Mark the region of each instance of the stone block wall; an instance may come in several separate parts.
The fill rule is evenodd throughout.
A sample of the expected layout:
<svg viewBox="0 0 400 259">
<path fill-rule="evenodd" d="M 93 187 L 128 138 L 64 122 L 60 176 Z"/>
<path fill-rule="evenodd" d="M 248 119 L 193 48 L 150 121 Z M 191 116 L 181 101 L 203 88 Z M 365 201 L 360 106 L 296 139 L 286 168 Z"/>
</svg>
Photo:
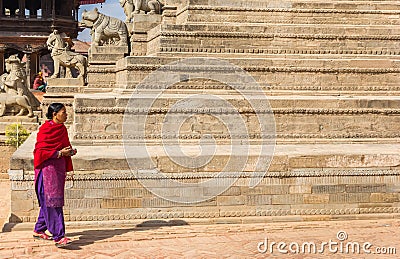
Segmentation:
<svg viewBox="0 0 400 259">
<path fill-rule="evenodd" d="M 73 143 L 78 149 L 78 155 L 74 158 L 75 182 L 67 182 L 65 215 L 68 221 L 170 218 L 206 218 L 260 216 L 291 216 L 299 221 L 309 215 L 318 215 L 323 219 L 336 219 L 342 215 L 352 215 L 380 213 L 399 213 L 400 172 L 396 169 L 400 163 L 399 128 L 399 44 L 400 4 L 394 2 L 354 1 L 323 1 L 207 0 L 167 0 L 168 17 L 164 14 L 153 22 L 146 15 L 141 17 L 149 26 L 144 29 L 140 26 L 132 39 L 134 49 L 130 49 L 131 56 L 125 57 L 128 49 L 115 53 L 109 48 L 92 49 L 87 87 L 67 100 L 74 114 L 72 127 Z M 208 116 L 209 108 L 192 110 L 187 107 L 173 111 L 175 117 L 182 118 L 193 112 L 198 116 L 184 122 L 179 132 L 172 132 L 164 143 L 160 132 L 167 112 L 180 98 L 201 92 L 221 97 L 230 102 L 245 119 L 250 131 L 250 155 L 242 172 L 231 170 L 224 180 L 238 177 L 237 181 L 225 192 L 196 204 L 180 204 L 169 201 L 174 197 L 187 197 L 210 196 L 219 186 L 202 187 L 190 192 L 184 188 L 175 188 L 157 178 L 150 184 L 166 193 L 166 200 L 145 189 L 136 173 L 140 170 L 161 170 L 173 178 L 185 183 L 193 183 L 214 177 L 231 157 L 226 145 L 233 136 L 228 136 L 226 129 Z M 259 185 L 253 189 L 247 185 L 256 172 L 256 154 L 261 136 L 257 135 L 256 111 L 251 111 L 239 92 L 226 85 L 209 80 L 188 80 L 201 67 L 212 73 L 222 71 L 219 79 L 234 80 L 237 70 L 228 70 L 226 66 L 210 67 L 193 64 L 185 66 L 179 76 L 180 82 L 170 86 L 149 111 L 140 103 L 160 89 L 168 76 L 159 78 L 138 87 L 140 82 L 163 65 L 192 56 L 223 59 L 249 73 L 259 84 L 270 102 L 275 118 L 277 144 L 271 166 Z M 33 193 L 31 147 L 16 152 L 11 163 L 13 221 L 34 221 L 37 215 L 37 204 Z M 193 169 L 176 163 L 165 153 L 164 146 L 179 138 L 184 149 L 194 153 L 202 134 L 212 132 L 218 143 L 214 158 L 207 165 Z M 138 125 L 128 125 L 136 129 L 129 140 L 138 145 L 147 144 L 150 159 L 143 153 L 129 154 L 135 162 L 129 169 L 122 143 L 122 121 L 130 97 L 137 103 L 128 111 L 139 119 L 147 115 L 145 139 L 140 139 Z M 259 93 L 245 80 L 236 87 L 255 96 Z M 229 118 L 223 108 L 218 115 Z"/>
<path fill-rule="evenodd" d="M 12 146 L 1 144 L 0 145 L 0 152 L 2 155 L 0 158 L 0 179 L 9 179 L 8 173 L 7 172 L 10 167 L 10 159 L 13 153 L 15 152 L 16 148 Z"/>
<path fill-rule="evenodd" d="M 66 220 L 78 221 L 149 219 L 190 218 L 207 218 L 261 216 L 298 216 L 298 220 L 307 215 L 320 215 L 321 219 L 333 219 L 343 215 L 350 215 L 384 213 L 400 213 L 400 207 L 399 184 L 400 180 L 398 171 L 386 169 L 376 170 L 354 169 L 306 169 L 296 170 L 288 173 L 270 172 L 255 189 L 248 186 L 248 178 L 244 175 L 231 187 L 223 193 L 216 197 L 204 202 L 193 204 L 182 204 L 169 201 L 156 196 L 144 188 L 139 181 L 127 173 L 124 178 L 119 177 L 125 173 L 121 171 L 115 173 L 105 172 L 101 175 L 76 175 L 72 188 L 66 190 L 66 205 L 64 209 Z M 15 222 L 33 222 L 37 219 L 38 205 L 34 195 L 32 182 L 27 179 L 12 181 L 12 211 L 19 216 L 11 218 Z M 196 195 L 187 192 L 183 189 L 170 188 L 171 195 Z M 213 193 L 213 185 L 200 189 L 201 194 Z M 182 182 L 190 182 L 193 178 L 206 180 L 192 175 L 188 178 L 182 176 Z M 158 179 L 156 184 L 160 186 Z"/>
</svg>

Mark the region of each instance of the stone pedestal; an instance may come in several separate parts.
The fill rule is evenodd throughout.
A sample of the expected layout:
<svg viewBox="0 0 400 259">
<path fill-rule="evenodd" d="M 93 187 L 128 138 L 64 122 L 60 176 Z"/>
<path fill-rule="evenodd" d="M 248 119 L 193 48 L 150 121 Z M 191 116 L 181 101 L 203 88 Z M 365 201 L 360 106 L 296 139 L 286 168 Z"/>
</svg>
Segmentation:
<svg viewBox="0 0 400 259">
<path fill-rule="evenodd" d="M 112 89 L 115 85 L 115 66 L 116 62 L 124 57 L 129 51 L 127 46 L 91 46 L 89 50 L 89 56 L 88 79 L 88 88 L 107 88 Z"/>
<path fill-rule="evenodd" d="M 56 102 L 63 103 L 67 109 L 68 117 L 66 124 L 71 125 L 74 120 L 74 112 L 73 108 L 74 98 L 75 94 L 82 92 L 86 88 L 84 85 L 83 80 L 75 78 L 57 78 L 53 79 L 48 79 L 48 85 L 46 89 L 46 93 L 43 97 L 42 105 L 43 121 L 47 120 L 45 116 L 48 109 L 49 104 Z"/>
<path fill-rule="evenodd" d="M 47 85 L 50 87 L 61 87 L 70 86 L 74 87 L 79 86 L 84 86 L 84 82 L 83 78 L 50 78 L 48 79 L 47 80 Z"/>
<path fill-rule="evenodd" d="M 176 22 L 177 10 L 177 6 L 171 5 L 165 5 L 163 8 L 162 17 L 163 15 L 162 22 L 164 24 L 175 24 Z"/>
<path fill-rule="evenodd" d="M 130 56 L 142 56 L 147 54 L 147 40 L 148 32 L 155 27 L 161 24 L 163 17 L 162 15 L 158 15 L 154 14 L 153 15 L 141 14 L 135 14 L 133 17 L 133 22 L 128 25 L 128 29 L 131 34 L 131 51 Z"/>
<path fill-rule="evenodd" d="M 115 64 L 116 61 L 123 58 L 127 53 L 128 55 L 128 46 L 94 46 L 92 45 L 89 49 L 88 53 L 89 57 L 89 60 L 90 64 Z"/>
</svg>

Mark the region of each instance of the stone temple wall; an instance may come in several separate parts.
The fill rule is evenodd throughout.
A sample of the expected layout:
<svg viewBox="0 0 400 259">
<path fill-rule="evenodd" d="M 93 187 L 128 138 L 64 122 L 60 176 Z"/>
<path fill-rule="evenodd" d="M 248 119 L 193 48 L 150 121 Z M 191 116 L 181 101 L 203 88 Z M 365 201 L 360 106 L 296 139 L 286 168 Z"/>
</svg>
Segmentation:
<svg viewBox="0 0 400 259">
<path fill-rule="evenodd" d="M 400 212 L 399 145 L 399 42 L 400 4 L 395 2 L 355 1 L 260 1 L 188 0 L 167 2 L 162 15 L 138 14 L 134 23 L 127 24 L 131 32 L 130 54 L 113 53 L 110 47 L 92 48 L 87 85 L 73 88 L 57 84 L 50 88 L 43 102 L 45 106 L 55 100 L 65 100 L 72 115 L 68 123 L 73 144 L 78 148 L 78 155 L 74 158 L 75 178 L 67 183 L 65 212 L 67 219 L 72 221 L 175 218 L 209 218 L 263 216 L 262 220 L 291 215 L 291 220 L 300 220 L 317 215 L 317 219 L 336 219 L 342 216 L 353 217 L 386 213 L 388 217 Z M 249 81 L 240 81 L 236 86 L 243 92 L 216 80 L 198 79 L 190 76 L 205 69 L 215 75 L 222 71 L 221 79 L 234 81 L 238 71 L 221 66 L 209 66 L 193 63 L 177 69 L 179 81 L 166 88 L 149 109 L 146 104 L 165 82 L 163 78 L 139 84 L 148 76 L 164 65 L 189 57 L 216 58 L 226 61 L 252 76 L 267 97 L 270 106 L 257 111 L 251 109 L 242 92 L 249 93 L 250 100 L 260 104 L 264 100 Z M 12 222 L 34 221 L 38 212 L 33 190 L 31 149 L 35 142 L 33 136 L 13 156 L 9 172 L 12 183 Z M 231 134 L 227 128 L 237 123 L 231 112 L 216 105 L 195 108 L 174 106 L 182 99 L 194 94 L 206 94 L 216 96 L 230 103 L 245 122 L 249 135 Z M 258 114 L 271 114 L 273 111 L 276 144 L 271 164 L 267 172 L 260 170 L 256 160 L 262 141 L 269 137 L 260 133 Z M 176 162 L 176 158 L 187 162 L 191 159 L 183 155 L 170 156 L 165 149 L 178 143 L 190 154 L 198 154 L 199 141 L 205 133 L 212 135 L 217 144 L 211 160 L 207 164 L 196 167 Z M 213 178 L 218 179 L 210 185 L 196 188 L 178 188 L 160 175 L 151 173 L 157 168 L 171 179 L 191 185 Z M 128 143 L 140 148 L 146 144 L 147 153 L 125 151 L 123 117 L 130 113 Z M 169 121 L 165 118 L 181 120 L 179 131 L 162 131 Z M 216 176 L 230 160 L 247 162 L 230 169 L 226 175 Z M 247 142 L 250 152 L 233 156 L 229 146 L 233 141 L 239 150 Z M 200 203 L 176 203 L 179 196 L 190 199 L 209 197 Z M 254 189 L 248 185 L 255 175 L 266 173 Z M 228 189 L 218 195 L 214 195 L 229 179 L 237 179 Z M 225 119 L 226 123 L 220 123 L 214 116 Z M 207 103 L 199 97 L 197 103 Z M 207 150 L 200 158 L 210 155 Z M 156 192 L 163 191 L 163 198 Z"/>
</svg>

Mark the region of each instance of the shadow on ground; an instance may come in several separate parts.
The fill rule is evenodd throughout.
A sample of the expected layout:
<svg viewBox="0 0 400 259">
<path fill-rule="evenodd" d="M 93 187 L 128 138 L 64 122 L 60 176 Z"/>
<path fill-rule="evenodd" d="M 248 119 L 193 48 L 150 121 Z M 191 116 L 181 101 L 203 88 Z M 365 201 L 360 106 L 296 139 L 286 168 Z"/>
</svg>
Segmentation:
<svg viewBox="0 0 400 259">
<path fill-rule="evenodd" d="M 114 229 L 92 230 L 86 230 L 81 232 L 77 232 L 66 235 L 69 237 L 79 237 L 79 240 L 75 240 L 68 246 L 64 247 L 64 249 L 71 250 L 81 250 L 85 246 L 92 244 L 97 241 L 108 239 L 113 237 L 134 231 L 144 231 L 153 229 L 157 229 L 161 227 L 181 226 L 190 225 L 186 221 L 180 220 L 172 220 L 168 221 L 158 220 L 151 220 L 140 223 L 133 228 L 121 229 Z"/>
<path fill-rule="evenodd" d="M 17 224 L 22 223 L 22 221 L 19 217 L 12 213 L 11 214 L 7 221 L 3 226 L 1 232 L 11 232 L 12 230 Z"/>
</svg>

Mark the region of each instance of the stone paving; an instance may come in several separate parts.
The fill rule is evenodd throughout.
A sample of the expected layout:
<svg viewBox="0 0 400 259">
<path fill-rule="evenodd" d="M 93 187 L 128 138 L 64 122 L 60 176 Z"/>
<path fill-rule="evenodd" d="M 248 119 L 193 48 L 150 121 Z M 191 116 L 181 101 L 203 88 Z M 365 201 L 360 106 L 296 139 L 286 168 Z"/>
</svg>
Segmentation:
<svg viewBox="0 0 400 259">
<path fill-rule="evenodd" d="M 166 221 L 158 221 L 159 226 L 152 225 L 150 221 L 131 227 L 83 229 L 79 228 L 67 228 L 68 236 L 73 239 L 73 243 L 67 248 L 59 249 L 55 247 L 52 241 L 33 240 L 31 231 L 16 231 L 0 233 L 0 258 L 397 258 L 400 251 L 400 221 L 395 219 L 378 219 L 374 220 L 333 221 L 258 223 L 250 224 L 192 225 L 168 226 Z M 274 243 L 272 253 L 270 248 L 273 243 L 285 242 L 287 247 L 281 247 L 281 250 L 289 250 L 287 254 L 278 251 L 278 246 Z M 311 245 L 311 254 L 305 242 L 316 243 L 316 254 Z M 264 254 L 259 251 L 265 249 L 264 243 L 267 238 L 268 250 Z M 331 253 L 328 245 L 322 246 L 323 242 L 331 243 Z M 376 254 L 379 250 L 384 251 L 389 254 Z M 357 244 L 360 244 L 360 253 L 357 253 Z M 299 254 L 294 252 L 299 245 Z M 184 220 L 175 222 L 185 224 Z M 363 247 L 371 254 L 364 252 Z M 368 241 L 372 246 L 365 245 Z"/>
</svg>

